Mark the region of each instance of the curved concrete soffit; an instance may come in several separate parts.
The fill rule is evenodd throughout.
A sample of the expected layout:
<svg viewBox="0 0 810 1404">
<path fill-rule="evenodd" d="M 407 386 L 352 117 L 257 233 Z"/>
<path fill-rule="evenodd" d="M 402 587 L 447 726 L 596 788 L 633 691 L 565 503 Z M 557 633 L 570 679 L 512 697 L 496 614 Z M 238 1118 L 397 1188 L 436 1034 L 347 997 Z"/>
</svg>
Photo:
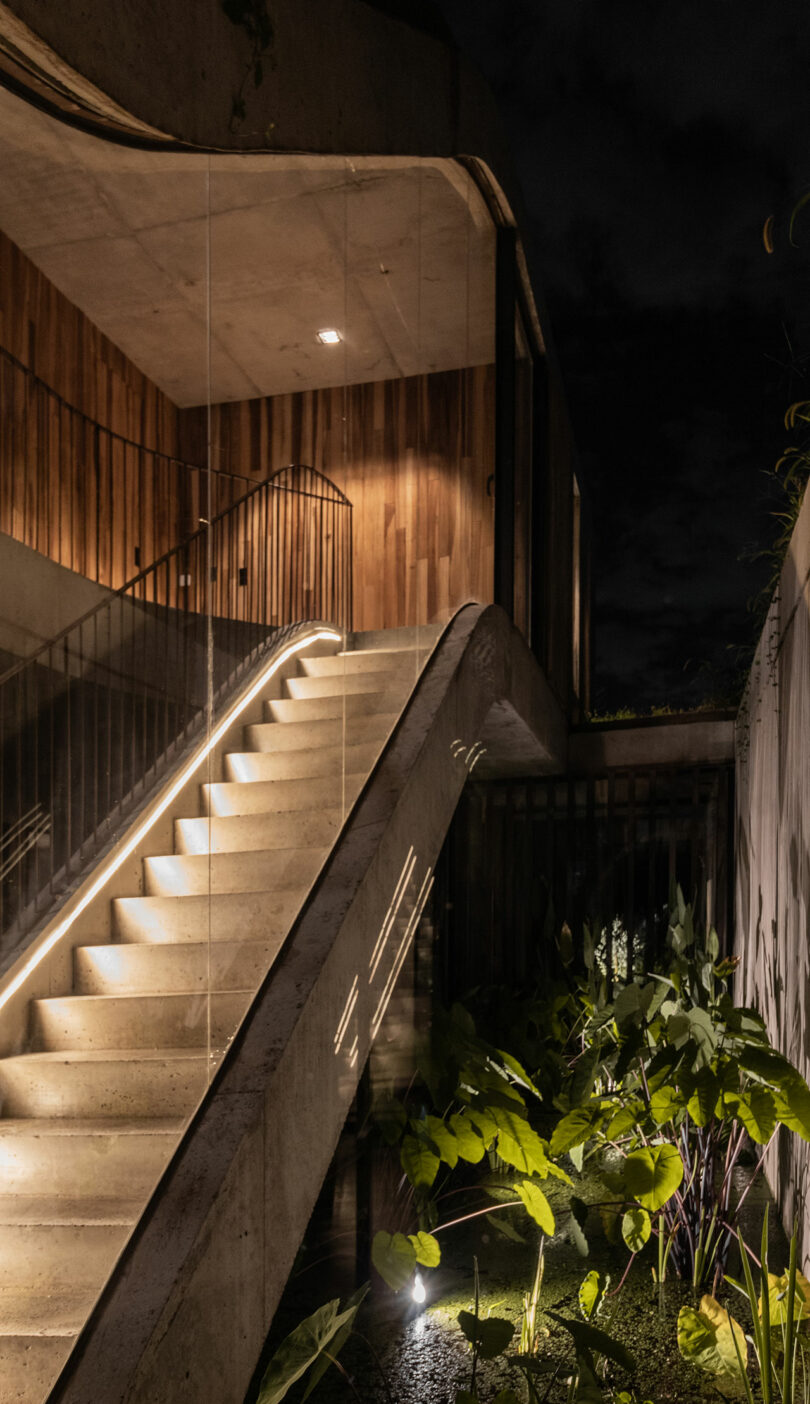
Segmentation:
<svg viewBox="0 0 810 1404">
<path fill-rule="evenodd" d="M 565 763 L 565 721 L 524 641 L 498 607 L 465 606 L 436 647 L 370 780 L 356 802 L 317 886 L 235 1040 L 50 1397 L 51 1404 L 157 1404 L 240 1404 L 355 1093 L 356 1085 L 430 890 L 433 867 L 468 774 L 499 759 L 512 766 L 522 746 L 526 771 L 557 770 Z"/>
</svg>

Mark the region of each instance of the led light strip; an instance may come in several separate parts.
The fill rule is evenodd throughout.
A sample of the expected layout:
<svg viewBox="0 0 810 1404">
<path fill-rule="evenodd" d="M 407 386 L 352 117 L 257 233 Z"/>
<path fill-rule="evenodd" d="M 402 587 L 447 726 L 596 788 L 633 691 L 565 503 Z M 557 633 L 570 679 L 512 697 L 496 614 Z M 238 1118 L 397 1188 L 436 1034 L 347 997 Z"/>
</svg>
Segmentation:
<svg viewBox="0 0 810 1404">
<path fill-rule="evenodd" d="M 112 856 L 68 917 L 59 924 L 0 994 L 0 1010 L 4 1006 L 41 962 L 54 948 L 119 867 L 135 850 L 156 822 L 166 811 L 188 781 L 246 707 L 258 695 L 269 680 L 288 659 L 310 644 L 321 641 L 341 642 L 342 636 L 334 630 L 323 629 L 307 635 L 290 645 L 268 665 L 248 691 L 225 715 L 208 739 L 175 778 L 163 798 L 156 807 L 137 827 L 119 851 Z"/>
<path fill-rule="evenodd" d="M 428 867 L 426 874 L 410 919 L 407 924 L 404 935 L 381 996 L 372 1022 L 371 1035 L 372 1042 L 376 1039 L 396 982 L 407 955 L 421 915 L 433 885 L 432 868 Z"/>
<path fill-rule="evenodd" d="M 377 942 L 369 962 L 370 967 L 369 984 L 373 982 L 378 966 L 412 875 L 417 860 L 414 848 L 411 846 L 399 879 L 395 888 L 394 895 L 383 922 Z"/>
<path fill-rule="evenodd" d="M 333 1040 L 335 1046 L 334 1051 L 337 1056 L 339 1052 L 358 998 L 359 977 L 356 973 Z"/>
</svg>

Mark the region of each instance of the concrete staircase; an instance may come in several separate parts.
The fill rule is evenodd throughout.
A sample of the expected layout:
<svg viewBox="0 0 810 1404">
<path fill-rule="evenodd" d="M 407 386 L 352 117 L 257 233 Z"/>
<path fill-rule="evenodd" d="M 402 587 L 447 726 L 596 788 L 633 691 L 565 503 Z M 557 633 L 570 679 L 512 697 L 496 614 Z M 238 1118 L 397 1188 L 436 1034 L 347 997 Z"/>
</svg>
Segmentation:
<svg viewBox="0 0 810 1404">
<path fill-rule="evenodd" d="M 386 647 L 378 634 L 350 652 L 300 658 L 297 675 L 284 680 L 284 696 L 264 703 L 264 721 L 244 727 L 242 749 L 224 755 L 221 781 L 200 785 L 199 815 L 173 815 L 174 853 L 144 858 L 141 891 L 112 901 L 109 940 L 75 947 L 72 990 L 31 1001 L 27 1051 L 0 1059 L 0 1404 L 42 1404 L 218 1064 L 303 903 L 416 680 L 420 657 L 413 646 Z"/>
</svg>

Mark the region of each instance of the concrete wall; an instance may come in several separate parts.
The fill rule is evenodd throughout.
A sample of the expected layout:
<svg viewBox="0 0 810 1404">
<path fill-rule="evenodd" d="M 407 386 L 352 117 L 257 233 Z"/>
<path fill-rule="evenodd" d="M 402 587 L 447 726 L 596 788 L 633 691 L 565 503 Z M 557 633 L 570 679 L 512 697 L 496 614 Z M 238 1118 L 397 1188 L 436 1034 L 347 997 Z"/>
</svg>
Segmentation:
<svg viewBox="0 0 810 1404">
<path fill-rule="evenodd" d="M 756 655 L 737 725 L 737 949 L 742 958 L 736 998 L 757 1005 L 766 1019 L 772 1041 L 808 1076 L 810 1065 L 810 498 L 806 496 Z M 799 1215 L 805 1268 L 810 1256 L 810 1146 L 781 1131 L 778 1145 L 770 1154 L 767 1170 L 787 1227 Z"/>
<path fill-rule="evenodd" d="M 27 657 L 89 611 L 110 597 L 110 591 L 57 564 L 0 532 L 0 649 L 19 658 Z"/>
</svg>

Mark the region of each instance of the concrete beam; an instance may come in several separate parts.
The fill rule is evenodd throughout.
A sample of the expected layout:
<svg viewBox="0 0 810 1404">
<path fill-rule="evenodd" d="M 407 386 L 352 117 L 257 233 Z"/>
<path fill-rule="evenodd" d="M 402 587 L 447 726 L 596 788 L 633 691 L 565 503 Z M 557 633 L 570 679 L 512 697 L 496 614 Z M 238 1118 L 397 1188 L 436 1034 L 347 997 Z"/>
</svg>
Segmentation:
<svg viewBox="0 0 810 1404">
<path fill-rule="evenodd" d="M 607 769 L 731 764 L 734 756 L 734 718 L 730 715 L 703 719 L 699 715 L 688 719 L 655 719 L 649 722 L 604 724 L 572 732 L 569 742 L 568 769 L 574 776 L 600 773 Z"/>
</svg>

